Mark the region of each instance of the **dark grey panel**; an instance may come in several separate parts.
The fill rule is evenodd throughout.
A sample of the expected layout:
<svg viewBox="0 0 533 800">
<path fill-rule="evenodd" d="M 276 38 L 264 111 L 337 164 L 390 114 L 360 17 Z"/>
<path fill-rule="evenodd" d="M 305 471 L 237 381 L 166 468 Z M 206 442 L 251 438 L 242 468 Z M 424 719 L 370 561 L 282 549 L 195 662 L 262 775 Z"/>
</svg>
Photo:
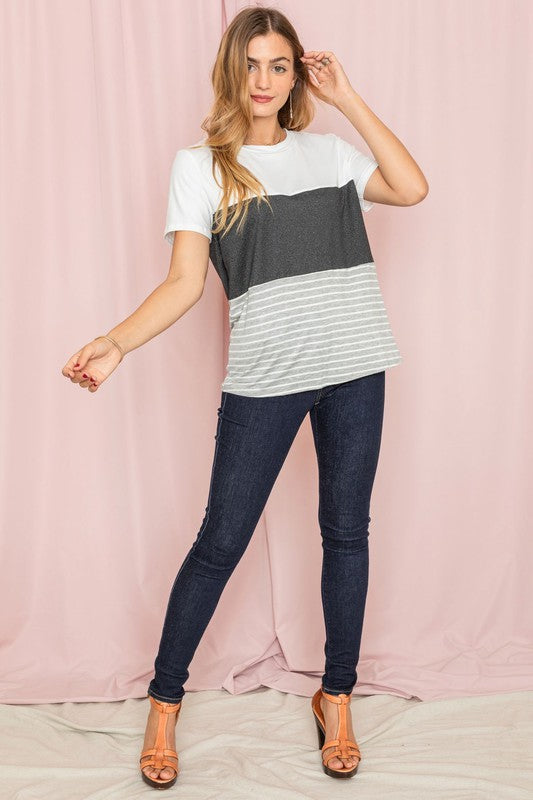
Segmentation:
<svg viewBox="0 0 533 800">
<path fill-rule="evenodd" d="M 219 275 L 229 300 L 239 296 L 252 286 L 281 278 L 336 268 L 350 267 L 373 261 L 354 180 L 350 181 L 342 187 L 324 187 L 305 191 L 292 195 L 275 194 L 270 196 L 272 211 L 263 201 L 259 207 L 257 197 L 250 203 L 247 218 L 240 233 L 236 232 L 239 220 L 225 236 L 213 234 L 210 247 L 210 257 Z"/>
</svg>

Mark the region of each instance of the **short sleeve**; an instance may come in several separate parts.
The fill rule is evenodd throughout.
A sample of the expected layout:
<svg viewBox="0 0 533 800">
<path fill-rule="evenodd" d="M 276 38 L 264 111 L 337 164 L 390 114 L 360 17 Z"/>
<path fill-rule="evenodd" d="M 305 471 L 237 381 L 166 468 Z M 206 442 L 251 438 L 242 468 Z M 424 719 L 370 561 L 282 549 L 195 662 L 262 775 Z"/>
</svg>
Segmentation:
<svg viewBox="0 0 533 800">
<path fill-rule="evenodd" d="M 366 184 L 371 175 L 378 166 L 378 162 L 373 158 L 361 152 L 340 137 L 335 135 L 337 141 L 339 162 L 342 166 L 344 177 L 346 181 L 353 179 L 357 192 L 362 210 L 367 211 L 371 209 L 374 203 L 367 200 L 363 197 Z"/>
<path fill-rule="evenodd" d="M 167 212 L 164 237 L 172 247 L 174 240 L 174 230 L 190 230 L 204 234 L 211 242 L 212 211 L 201 170 L 194 157 L 194 155 L 184 148 L 177 151 L 171 167 Z"/>
</svg>

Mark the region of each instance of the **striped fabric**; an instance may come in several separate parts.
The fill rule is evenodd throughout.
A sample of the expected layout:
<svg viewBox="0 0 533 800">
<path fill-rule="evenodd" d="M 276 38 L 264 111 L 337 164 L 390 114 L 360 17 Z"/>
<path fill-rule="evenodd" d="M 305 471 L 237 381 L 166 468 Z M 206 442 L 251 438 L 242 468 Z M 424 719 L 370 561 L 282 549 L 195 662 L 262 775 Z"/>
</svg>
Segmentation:
<svg viewBox="0 0 533 800">
<path fill-rule="evenodd" d="M 225 236 L 210 233 L 222 192 L 212 176 L 212 161 L 209 147 L 179 149 L 172 166 L 165 237 L 171 245 L 175 229 L 196 230 L 210 239 L 210 258 L 221 280 L 229 302 L 230 340 L 223 391 L 249 396 L 272 396 L 319 388 L 371 374 L 399 364 L 402 359 L 390 327 L 362 215 L 373 206 L 363 198 L 365 185 L 378 163 L 335 135 L 286 130 L 286 138 L 276 145 L 244 145 L 237 158 L 262 182 L 268 193 L 272 209 L 253 199 L 241 232 L 237 233 L 238 221 Z"/>
</svg>

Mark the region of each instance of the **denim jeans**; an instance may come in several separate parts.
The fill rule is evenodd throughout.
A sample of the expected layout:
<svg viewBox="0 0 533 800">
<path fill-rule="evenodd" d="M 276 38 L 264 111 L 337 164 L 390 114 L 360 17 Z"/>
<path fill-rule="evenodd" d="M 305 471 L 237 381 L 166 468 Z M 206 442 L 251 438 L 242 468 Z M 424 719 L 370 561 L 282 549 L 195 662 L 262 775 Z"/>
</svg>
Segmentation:
<svg viewBox="0 0 533 800">
<path fill-rule="evenodd" d="M 370 501 L 381 441 L 385 387 L 385 370 L 318 389 L 271 397 L 251 397 L 222 392 L 215 438 L 214 454 L 206 512 L 196 538 L 177 574 L 171 589 L 153 676 L 147 693 L 162 701 L 179 702 L 185 693 L 184 685 L 189 676 L 188 667 L 228 580 L 245 551 L 297 432 L 309 411 L 317 460 L 319 480 L 318 513 L 322 550 L 321 596 L 325 626 L 325 670 L 321 682 L 322 688 L 333 694 L 350 693 L 357 680 L 357 667 L 368 583 L 368 534 Z"/>
</svg>

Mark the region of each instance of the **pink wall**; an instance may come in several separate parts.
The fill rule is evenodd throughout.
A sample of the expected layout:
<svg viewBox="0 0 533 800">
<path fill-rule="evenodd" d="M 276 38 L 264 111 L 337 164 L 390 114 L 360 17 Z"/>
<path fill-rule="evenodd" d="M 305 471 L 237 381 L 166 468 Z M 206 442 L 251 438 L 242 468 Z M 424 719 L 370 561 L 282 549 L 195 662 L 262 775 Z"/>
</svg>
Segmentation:
<svg viewBox="0 0 533 800">
<path fill-rule="evenodd" d="M 198 140 L 211 99 L 209 74 L 224 26 L 245 3 L 185 2 L 4 1 L 0 7 L 2 103 L 0 130 L 0 255 L 2 268 L 1 379 L 2 628 L 0 700 L 19 703 L 107 700 L 146 696 L 171 583 L 201 524 L 206 502 L 227 336 L 226 300 L 212 267 L 202 300 L 176 325 L 127 357 L 109 381 L 93 396 L 63 378 L 60 367 L 81 345 L 128 316 L 166 275 L 171 251 L 163 239 L 169 170 L 176 149 Z M 531 609 L 532 340 L 531 197 L 532 175 L 533 7 L 530 2 L 378 0 L 329 4 L 301 0 L 276 4 L 289 15 L 307 49 L 333 49 L 361 97 L 407 146 L 429 181 L 430 194 L 418 207 L 375 206 L 365 220 L 391 322 L 405 360 L 387 375 L 385 426 L 372 503 L 370 582 L 356 693 L 386 692 L 423 699 L 530 689 L 533 669 Z M 239 693 L 261 685 L 311 695 L 323 670 L 323 629 L 319 587 L 321 550 L 317 514 L 317 469 L 308 419 L 296 439 L 247 552 L 230 580 L 192 663 L 186 690 L 222 688 Z M 336 132 L 368 153 L 367 145 L 339 112 L 321 105 L 310 130 Z"/>
</svg>

